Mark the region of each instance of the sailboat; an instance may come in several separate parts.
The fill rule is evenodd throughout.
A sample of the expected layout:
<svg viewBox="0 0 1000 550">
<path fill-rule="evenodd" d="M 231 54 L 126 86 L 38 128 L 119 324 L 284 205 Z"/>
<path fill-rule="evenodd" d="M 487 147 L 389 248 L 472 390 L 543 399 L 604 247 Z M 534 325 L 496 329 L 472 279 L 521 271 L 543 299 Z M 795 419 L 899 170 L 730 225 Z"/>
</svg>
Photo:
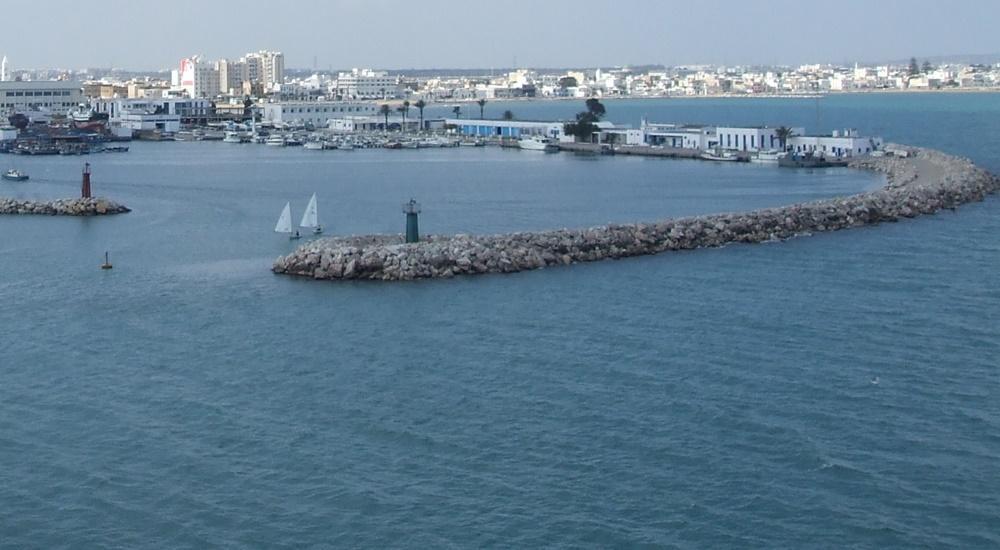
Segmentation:
<svg viewBox="0 0 1000 550">
<path fill-rule="evenodd" d="M 289 234 L 289 239 L 297 239 L 301 237 L 298 231 L 292 232 L 292 220 L 291 216 L 290 203 L 286 202 L 286 204 L 282 211 L 274 231 L 280 233 L 285 233 Z"/>
<path fill-rule="evenodd" d="M 313 193 L 304 213 L 300 223 L 300 227 L 307 228 L 313 228 L 313 233 L 318 234 L 322 233 L 323 229 L 318 220 L 317 195 Z"/>
</svg>

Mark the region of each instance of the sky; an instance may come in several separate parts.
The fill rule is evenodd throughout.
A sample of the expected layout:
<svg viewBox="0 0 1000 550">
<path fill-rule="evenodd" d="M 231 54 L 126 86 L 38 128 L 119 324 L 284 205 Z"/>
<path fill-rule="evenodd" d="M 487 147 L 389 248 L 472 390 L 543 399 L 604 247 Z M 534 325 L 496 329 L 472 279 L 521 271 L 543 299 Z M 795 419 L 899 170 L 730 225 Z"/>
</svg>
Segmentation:
<svg viewBox="0 0 1000 550">
<path fill-rule="evenodd" d="M 6 54 L 15 68 L 64 68 L 113 67 L 141 70 L 176 68 L 180 59 L 198 53 L 209 59 L 236 58 L 246 52 L 267 49 L 285 52 L 286 68 L 319 69 L 362 67 L 393 69 L 420 68 L 585 67 L 654 64 L 668 65 L 705 64 L 733 65 L 872 62 L 962 54 L 1000 54 L 1000 0 L 768 0 L 499 0 L 490 2 L 475 0 L 246 0 L 224 1 L 188 0 L 105 0 L 81 5 L 78 0 L 45 0 L 43 10 L 34 2 L 13 2 L 2 7 L 5 32 L 0 35 L 0 54 Z"/>
</svg>

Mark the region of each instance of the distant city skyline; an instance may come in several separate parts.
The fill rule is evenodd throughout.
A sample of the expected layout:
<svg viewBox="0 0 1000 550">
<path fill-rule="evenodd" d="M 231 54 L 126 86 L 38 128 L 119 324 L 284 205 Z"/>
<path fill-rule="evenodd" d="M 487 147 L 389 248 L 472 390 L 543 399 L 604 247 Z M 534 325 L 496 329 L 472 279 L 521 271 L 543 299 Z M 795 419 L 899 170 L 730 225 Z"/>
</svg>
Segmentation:
<svg viewBox="0 0 1000 550">
<path fill-rule="evenodd" d="M 52 13 L 73 13 L 78 6 L 66 0 L 51 0 L 44 11 L 22 3 L 4 7 L 7 21 L 16 21 L 21 29 L 45 29 L 46 40 L 26 40 L 16 32 L 5 35 L 14 39 L 0 42 L 0 55 L 7 55 L 13 69 L 111 67 L 135 70 L 175 69 L 181 58 L 199 53 L 209 59 L 238 57 L 247 51 L 266 49 L 284 51 L 288 69 L 369 67 L 397 69 L 519 67 L 589 67 L 651 64 L 794 65 L 805 63 L 873 63 L 903 59 L 1000 53 L 1000 36 L 993 27 L 1000 18 L 1000 5 L 978 1 L 891 0 L 875 3 L 859 0 L 840 0 L 834 9 L 806 9 L 800 1 L 772 0 L 765 5 L 726 0 L 704 3 L 645 0 L 553 0 L 485 5 L 449 0 L 425 0 L 419 3 L 380 0 L 300 1 L 276 7 L 273 3 L 249 0 L 238 3 L 241 15 L 235 16 L 232 4 L 204 4 L 196 0 L 175 0 L 167 5 L 137 2 L 126 9 L 101 10 L 99 25 L 81 25 L 73 18 L 50 17 Z"/>
</svg>

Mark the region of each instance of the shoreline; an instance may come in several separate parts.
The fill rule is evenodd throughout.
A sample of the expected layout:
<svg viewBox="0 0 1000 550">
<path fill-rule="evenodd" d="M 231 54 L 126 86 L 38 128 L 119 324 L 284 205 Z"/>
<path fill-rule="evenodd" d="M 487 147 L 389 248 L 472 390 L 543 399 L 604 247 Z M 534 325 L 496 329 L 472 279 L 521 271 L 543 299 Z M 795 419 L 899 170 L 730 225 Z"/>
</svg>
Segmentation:
<svg viewBox="0 0 1000 550">
<path fill-rule="evenodd" d="M 906 150 L 908 157 L 870 157 L 853 161 L 848 166 L 885 175 L 887 180 L 881 188 L 848 196 L 743 212 L 711 214 L 646 223 L 614 224 L 583 229 L 569 229 L 489 235 L 430 235 L 419 243 L 405 244 L 401 235 L 375 235 L 325 238 L 303 244 L 289 254 L 277 257 L 272 266 L 273 273 L 327 280 L 374 280 L 393 281 L 426 278 L 448 278 L 464 274 L 509 273 L 560 265 L 721 246 L 731 243 L 759 243 L 824 232 L 897 221 L 981 200 L 1000 189 L 1000 179 L 966 159 L 929 149 L 888 144 L 887 149 Z"/>
</svg>

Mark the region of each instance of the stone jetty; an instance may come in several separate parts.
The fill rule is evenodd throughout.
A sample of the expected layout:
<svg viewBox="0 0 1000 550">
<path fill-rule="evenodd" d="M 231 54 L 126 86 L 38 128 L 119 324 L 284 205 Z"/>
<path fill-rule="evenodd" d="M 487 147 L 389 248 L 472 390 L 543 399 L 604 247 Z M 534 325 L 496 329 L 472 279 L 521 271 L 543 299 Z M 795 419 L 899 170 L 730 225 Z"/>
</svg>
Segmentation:
<svg viewBox="0 0 1000 550">
<path fill-rule="evenodd" d="M 590 228 L 475 236 L 471 235 L 429 236 L 419 243 L 405 244 L 401 235 L 324 238 L 304 244 L 288 255 L 277 258 L 272 268 L 275 273 L 330 280 L 409 280 L 421 278 L 446 278 L 464 274 L 505 273 L 584 262 L 725 245 L 729 243 L 756 243 L 899 220 L 953 208 L 968 202 L 979 201 L 1000 188 L 1000 179 L 965 159 L 932 150 L 890 145 L 888 150 L 905 151 L 906 156 L 890 155 L 853 160 L 852 167 L 886 174 L 886 184 L 878 190 L 842 197 L 738 213 L 726 213 L 679 218 L 652 223 L 615 224 Z"/>
<path fill-rule="evenodd" d="M 130 212 L 130 208 L 104 198 L 84 198 L 62 199 L 51 201 L 42 201 L 21 200 L 6 198 L 0 198 L 0 214 L 17 215 L 48 215 L 71 216 L 90 216 L 109 215 Z"/>
</svg>

